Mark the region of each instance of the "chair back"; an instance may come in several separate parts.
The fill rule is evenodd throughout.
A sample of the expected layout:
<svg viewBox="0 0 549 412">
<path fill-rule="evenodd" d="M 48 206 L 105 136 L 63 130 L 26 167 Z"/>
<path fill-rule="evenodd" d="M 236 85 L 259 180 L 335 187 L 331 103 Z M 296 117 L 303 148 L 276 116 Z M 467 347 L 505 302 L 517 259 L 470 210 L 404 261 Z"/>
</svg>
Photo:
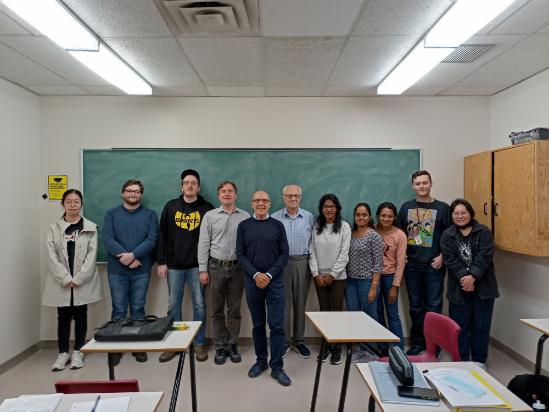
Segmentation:
<svg viewBox="0 0 549 412">
<path fill-rule="evenodd" d="M 139 387 L 137 379 L 127 379 L 129 380 L 97 381 L 72 381 L 64 380 L 55 382 L 55 388 L 57 393 L 71 394 L 86 393 L 105 393 L 128 392 L 139 392 Z"/>
<path fill-rule="evenodd" d="M 436 358 L 437 346 L 449 353 L 453 362 L 457 362 L 461 361 L 459 350 L 459 340 L 460 326 L 452 319 L 444 315 L 433 312 L 427 312 L 425 316 L 424 325 L 424 334 L 426 342 L 426 353 Z"/>
</svg>

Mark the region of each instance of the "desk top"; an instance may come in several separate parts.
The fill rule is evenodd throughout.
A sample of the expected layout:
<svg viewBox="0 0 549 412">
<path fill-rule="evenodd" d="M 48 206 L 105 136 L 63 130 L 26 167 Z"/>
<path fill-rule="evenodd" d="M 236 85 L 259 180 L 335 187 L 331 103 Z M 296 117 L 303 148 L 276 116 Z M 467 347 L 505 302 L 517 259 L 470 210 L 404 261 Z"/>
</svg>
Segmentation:
<svg viewBox="0 0 549 412">
<path fill-rule="evenodd" d="M 156 411 L 163 396 L 163 392 L 130 392 L 126 393 L 101 393 L 101 398 L 108 398 L 129 396 L 130 400 L 128 408 L 128 412 L 152 412 Z M 96 401 L 95 400 L 98 394 L 94 393 L 88 394 L 64 394 L 54 412 L 69 412 L 74 402 Z"/>
<path fill-rule="evenodd" d="M 521 319 L 522 322 L 546 335 L 549 335 L 549 318 L 545 319 Z"/>
<path fill-rule="evenodd" d="M 357 342 L 399 342 L 399 338 L 381 325 L 362 311 L 354 312 L 346 311 L 340 312 L 306 312 L 306 315 L 311 321 L 315 327 L 322 335 L 327 342 L 332 343 Z"/>
<path fill-rule="evenodd" d="M 473 362 L 439 362 L 435 363 L 422 363 L 418 364 L 420 369 L 451 368 L 458 368 L 462 369 L 473 370 L 478 373 L 497 391 L 507 400 L 512 407 L 512 411 L 519 412 L 531 412 L 532 408 L 525 403 L 512 393 L 503 385 Z M 441 401 L 439 406 L 408 405 L 389 403 L 381 403 L 379 399 L 379 395 L 368 364 L 366 363 L 357 363 L 356 365 L 365 381 L 371 393 L 375 398 L 377 403 L 384 412 L 400 412 L 405 408 L 407 412 L 417 411 L 442 412 L 452 411 L 453 410 L 445 401 Z"/>
<path fill-rule="evenodd" d="M 169 331 L 166 335 L 163 340 L 157 341 L 144 341 L 122 342 L 99 342 L 94 339 L 90 340 L 86 345 L 82 347 L 81 351 L 86 353 L 101 352 L 101 353 L 108 352 L 182 352 L 187 351 L 201 325 L 200 321 L 188 321 L 184 322 L 191 327 L 187 330 L 181 331 Z"/>
</svg>

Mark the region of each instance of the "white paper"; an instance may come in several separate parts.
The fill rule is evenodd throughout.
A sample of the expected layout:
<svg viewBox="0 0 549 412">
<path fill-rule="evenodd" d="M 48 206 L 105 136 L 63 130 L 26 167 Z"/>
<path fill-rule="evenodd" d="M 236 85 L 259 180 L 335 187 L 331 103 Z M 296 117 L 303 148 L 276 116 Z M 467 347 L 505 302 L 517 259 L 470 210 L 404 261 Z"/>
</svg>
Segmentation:
<svg viewBox="0 0 549 412">
<path fill-rule="evenodd" d="M 126 412 L 128 409 L 130 397 L 124 397 L 104 398 L 102 397 L 99 401 L 95 412 Z M 79 402 L 74 402 L 70 410 L 72 412 L 90 412 L 93 406 L 94 406 L 95 400 L 91 401 Z"/>
<path fill-rule="evenodd" d="M 0 412 L 53 412 L 62 398 L 63 394 L 51 394 L 49 395 L 23 395 L 17 398 L 6 399 L 0 406 Z"/>
</svg>

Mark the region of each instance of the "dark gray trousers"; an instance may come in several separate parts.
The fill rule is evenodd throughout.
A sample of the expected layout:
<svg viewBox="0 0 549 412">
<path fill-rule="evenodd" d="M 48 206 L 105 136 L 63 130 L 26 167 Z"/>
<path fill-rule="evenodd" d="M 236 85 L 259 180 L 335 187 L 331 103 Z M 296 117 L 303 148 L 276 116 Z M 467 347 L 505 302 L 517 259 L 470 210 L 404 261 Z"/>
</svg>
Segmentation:
<svg viewBox="0 0 549 412">
<path fill-rule="evenodd" d="M 286 344 L 290 344 L 292 337 L 294 345 L 304 344 L 305 316 L 305 310 L 311 279 L 311 275 L 307 257 L 295 258 L 291 256 L 283 271 L 285 294 L 285 312 L 284 323 L 286 338 Z M 293 335 L 291 332 L 293 328 Z"/>
</svg>

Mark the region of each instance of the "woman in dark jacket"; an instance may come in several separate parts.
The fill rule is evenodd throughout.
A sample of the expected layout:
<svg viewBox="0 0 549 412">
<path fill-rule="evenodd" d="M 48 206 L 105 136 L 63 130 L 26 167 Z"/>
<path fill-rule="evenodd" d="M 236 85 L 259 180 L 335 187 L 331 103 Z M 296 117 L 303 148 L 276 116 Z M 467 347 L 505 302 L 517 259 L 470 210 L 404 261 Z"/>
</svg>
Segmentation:
<svg viewBox="0 0 549 412">
<path fill-rule="evenodd" d="M 495 298 L 499 297 L 498 289 L 493 262 L 493 253 L 494 245 L 492 235 L 488 228 L 474 220 L 475 212 L 470 203 L 463 199 L 457 199 L 449 206 L 453 224 L 442 234 L 441 245 L 444 262 L 448 270 L 447 295 L 449 302 L 449 316 L 461 326 L 459 345 L 461 360 L 466 361 L 470 360 L 485 364 L 487 359 L 491 324 Z"/>
</svg>

